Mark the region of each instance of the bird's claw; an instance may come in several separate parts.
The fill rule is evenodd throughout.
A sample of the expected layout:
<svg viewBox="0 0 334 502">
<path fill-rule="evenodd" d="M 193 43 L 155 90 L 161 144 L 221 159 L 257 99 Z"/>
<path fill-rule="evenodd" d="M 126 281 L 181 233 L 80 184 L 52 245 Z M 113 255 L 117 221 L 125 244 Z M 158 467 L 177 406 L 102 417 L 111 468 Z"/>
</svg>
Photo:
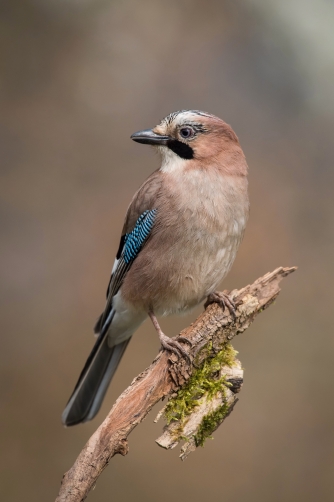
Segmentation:
<svg viewBox="0 0 334 502">
<path fill-rule="evenodd" d="M 193 343 L 187 338 L 179 335 L 177 338 L 178 341 L 181 341 L 185 343 L 188 343 L 191 348 L 193 345 Z"/>
<path fill-rule="evenodd" d="M 236 318 L 236 306 L 233 300 L 229 297 L 227 293 L 223 292 L 213 292 L 208 296 L 207 300 L 204 305 L 206 309 L 210 304 L 214 303 L 218 303 L 224 311 L 226 307 L 227 307 L 231 315 L 235 320 Z"/>
<path fill-rule="evenodd" d="M 159 336 L 161 344 L 164 350 L 167 350 L 175 354 L 180 358 L 184 357 L 185 358 L 186 358 L 191 365 L 192 362 L 191 357 L 178 341 L 163 334 L 164 333 L 159 333 Z M 182 341 L 185 341 L 186 339 L 182 337 L 177 338 Z M 188 339 L 187 341 L 191 343 Z"/>
</svg>

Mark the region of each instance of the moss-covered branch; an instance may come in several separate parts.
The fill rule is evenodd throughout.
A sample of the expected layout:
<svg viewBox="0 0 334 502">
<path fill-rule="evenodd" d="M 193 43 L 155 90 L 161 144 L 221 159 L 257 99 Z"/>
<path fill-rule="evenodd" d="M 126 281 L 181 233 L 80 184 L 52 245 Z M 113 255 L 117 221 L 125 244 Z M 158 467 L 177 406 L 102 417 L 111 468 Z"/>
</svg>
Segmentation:
<svg viewBox="0 0 334 502">
<path fill-rule="evenodd" d="M 232 347 L 230 343 L 226 343 L 222 349 L 216 354 L 212 353 L 211 342 L 206 348 L 207 356 L 199 368 L 195 368 L 191 376 L 184 386 L 171 397 L 163 410 L 163 414 L 167 422 L 167 426 L 161 437 L 157 440 L 157 444 L 162 447 L 168 449 L 175 447 L 181 440 L 185 441 L 180 457 L 183 461 L 190 452 L 195 450 L 197 446 L 203 446 L 206 441 L 230 413 L 237 401 L 236 394 L 240 391 L 243 381 L 243 372 L 240 361 L 235 358 L 237 353 Z"/>
<path fill-rule="evenodd" d="M 294 271 L 296 267 L 288 268 L 280 267 L 260 278 L 252 284 L 240 290 L 234 290 L 230 294 L 237 306 L 235 318 L 215 304 L 208 306 L 195 322 L 181 333 L 183 338 L 187 338 L 191 343 L 191 348 L 185 344 L 195 364 L 190 365 L 185 359 L 178 360 L 176 356 L 161 351 L 151 365 L 135 379 L 117 400 L 107 417 L 84 447 L 73 466 L 64 476 L 56 502 L 83 502 L 112 457 L 117 453 L 124 455 L 128 452 L 127 439 L 132 430 L 141 422 L 156 403 L 167 396 L 172 398 L 164 409 L 169 425 L 157 443 L 167 448 L 173 447 L 182 439 L 187 439 L 181 451 L 181 458 L 185 458 L 189 453 L 206 440 L 232 410 L 237 400 L 236 394 L 242 383 L 242 369 L 229 342 L 234 336 L 245 331 L 258 314 L 272 303 L 279 293 L 279 283 L 281 279 Z"/>
</svg>

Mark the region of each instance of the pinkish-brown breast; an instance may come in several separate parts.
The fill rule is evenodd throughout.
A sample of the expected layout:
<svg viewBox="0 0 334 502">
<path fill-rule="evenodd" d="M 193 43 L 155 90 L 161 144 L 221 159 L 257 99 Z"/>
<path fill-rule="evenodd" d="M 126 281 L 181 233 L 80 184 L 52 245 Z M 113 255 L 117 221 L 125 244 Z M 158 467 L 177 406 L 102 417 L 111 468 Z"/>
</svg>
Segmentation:
<svg viewBox="0 0 334 502">
<path fill-rule="evenodd" d="M 153 208 L 157 208 L 157 217 L 151 234 L 144 248 L 135 260 L 125 278 L 122 288 L 122 297 L 128 302 L 146 310 L 152 309 L 158 316 L 183 311 L 195 306 L 214 290 L 230 269 L 243 235 L 248 216 L 247 180 L 245 176 L 235 176 L 223 175 L 219 169 L 199 169 L 195 168 L 157 174 L 154 180 L 155 187 L 149 198 L 150 207 L 140 207 L 141 211 Z"/>
</svg>

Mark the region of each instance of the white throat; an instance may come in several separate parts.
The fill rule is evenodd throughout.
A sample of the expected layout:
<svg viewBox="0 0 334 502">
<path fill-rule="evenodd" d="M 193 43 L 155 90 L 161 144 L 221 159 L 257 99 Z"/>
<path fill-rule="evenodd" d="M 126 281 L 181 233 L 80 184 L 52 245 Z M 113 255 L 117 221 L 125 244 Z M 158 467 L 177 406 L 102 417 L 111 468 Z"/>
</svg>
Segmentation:
<svg viewBox="0 0 334 502">
<path fill-rule="evenodd" d="M 185 166 L 187 160 L 182 158 L 172 151 L 170 148 L 164 146 L 159 148 L 162 158 L 162 162 L 160 170 L 165 173 L 169 173 L 177 171 L 182 171 Z"/>
</svg>

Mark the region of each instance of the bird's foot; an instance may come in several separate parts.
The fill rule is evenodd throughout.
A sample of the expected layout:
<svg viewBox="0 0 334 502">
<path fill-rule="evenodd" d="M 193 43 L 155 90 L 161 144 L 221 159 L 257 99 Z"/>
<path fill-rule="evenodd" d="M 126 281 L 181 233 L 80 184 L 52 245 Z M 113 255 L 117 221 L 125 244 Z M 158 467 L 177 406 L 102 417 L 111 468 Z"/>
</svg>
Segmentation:
<svg viewBox="0 0 334 502">
<path fill-rule="evenodd" d="M 218 303 L 224 311 L 226 307 L 227 307 L 231 315 L 235 320 L 236 318 L 236 306 L 233 300 L 229 297 L 227 292 L 223 291 L 225 292 L 214 292 L 209 295 L 206 302 L 205 301 L 204 307 L 207 308 L 210 304 L 214 303 Z"/>
<path fill-rule="evenodd" d="M 188 343 L 191 348 L 193 345 L 193 343 L 187 338 L 179 335 L 177 338 L 178 341 L 181 341 L 185 343 Z"/>
<path fill-rule="evenodd" d="M 168 337 L 161 331 L 157 334 L 159 334 L 159 338 L 162 346 L 164 350 L 167 350 L 175 354 L 180 358 L 184 357 L 185 358 L 187 359 L 190 364 L 192 363 L 190 355 L 176 339 Z M 182 341 L 183 341 L 187 340 L 187 342 L 191 343 L 190 341 L 186 339 L 182 337 L 177 338 Z"/>
<path fill-rule="evenodd" d="M 151 310 L 148 314 L 157 332 L 163 349 L 171 352 L 175 354 L 180 358 L 184 357 L 188 360 L 190 364 L 192 363 L 191 358 L 189 354 L 179 342 L 180 341 L 188 343 L 192 346 L 192 342 L 186 338 L 181 336 L 178 337 L 178 341 L 165 335 L 162 331 L 155 315 Z"/>
</svg>

